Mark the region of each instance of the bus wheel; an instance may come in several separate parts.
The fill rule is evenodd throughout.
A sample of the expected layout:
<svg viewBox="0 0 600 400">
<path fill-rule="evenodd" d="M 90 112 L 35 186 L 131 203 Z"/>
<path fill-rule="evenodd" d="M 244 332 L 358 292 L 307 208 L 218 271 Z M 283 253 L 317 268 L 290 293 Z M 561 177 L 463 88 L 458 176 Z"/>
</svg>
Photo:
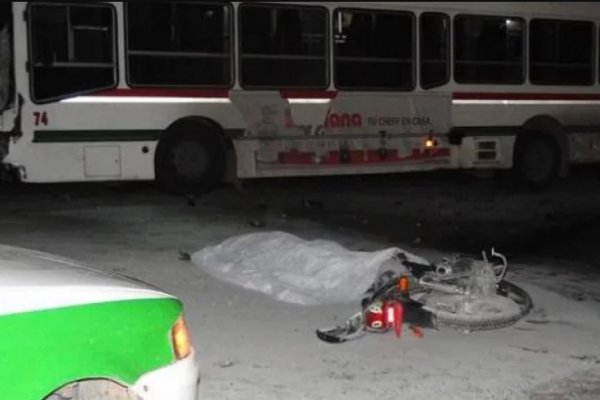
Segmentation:
<svg viewBox="0 0 600 400">
<path fill-rule="evenodd" d="M 204 123 L 193 122 L 181 124 L 170 129 L 160 140 L 157 146 L 155 156 L 155 173 L 156 181 L 160 188 L 168 192 L 176 194 L 199 194 L 208 192 L 216 186 L 223 178 L 226 165 L 226 154 L 223 141 L 215 129 Z"/>
<path fill-rule="evenodd" d="M 529 188 L 538 189 L 546 187 L 555 179 L 558 174 L 560 162 L 559 151 L 555 142 L 549 137 L 542 135 L 529 135 L 517 139 L 515 148 L 513 171 L 518 184 Z"/>
</svg>

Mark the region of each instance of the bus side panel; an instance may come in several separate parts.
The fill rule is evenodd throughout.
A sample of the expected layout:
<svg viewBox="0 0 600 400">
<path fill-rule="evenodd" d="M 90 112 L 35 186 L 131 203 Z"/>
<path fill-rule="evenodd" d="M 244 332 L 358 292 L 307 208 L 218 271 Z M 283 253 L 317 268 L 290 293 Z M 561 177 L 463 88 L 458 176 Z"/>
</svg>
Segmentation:
<svg viewBox="0 0 600 400">
<path fill-rule="evenodd" d="M 442 93 L 420 94 L 380 93 L 338 93 L 333 99 L 284 99 L 277 93 L 266 93 L 261 96 L 248 92 L 232 93 L 232 99 L 246 121 L 247 129 L 244 136 L 235 142 L 238 159 L 238 175 L 245 178 L 253 177 L 371 173 L 450 168 L 455 164 L 447 137 L 450 125 L 450 95 Z M 426 146 L 429 138 L 430 146 Z"/>
<path fill-rule="evenodd" d="M 101 96 L 97 96 L 85 96 L 54 103 L 39 105 L 27 103 L 22 108 L 22 120 L 23 132 L 30 140 L 20 140 L 12 144 L 10 153 L 6 161 L 15 165 L 25 165 L 23 180 L 31 182 L 58 182 L 94 180 L 98 181 L 115 180 L 154 180 L 154 153 L 159 136 L 172 124 L 179 119 L 191 116 L 200 116 L 214 121 L 226 131 L 243 129 L 244 122 L 238 112 L 227 99 L 193 99 L 187 102 L 183 99 L 174 103 L 172 98 Z"/>
</svg>

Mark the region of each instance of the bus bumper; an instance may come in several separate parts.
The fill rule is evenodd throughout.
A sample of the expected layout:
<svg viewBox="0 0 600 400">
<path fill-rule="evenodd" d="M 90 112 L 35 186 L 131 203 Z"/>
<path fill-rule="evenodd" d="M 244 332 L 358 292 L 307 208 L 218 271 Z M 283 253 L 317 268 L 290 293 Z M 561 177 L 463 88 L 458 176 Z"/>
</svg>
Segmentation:
<svg viewBox="0 0 600 400">
<path fill-rule="evenodd" d="M 142 400 L 196 400 L 198 395 L 199 369 L 194 350 L 189 356 L 170 365 L 150 372 L 144 375 L 131 387 L 131 391 L 140 396 Z"/>
</svg>

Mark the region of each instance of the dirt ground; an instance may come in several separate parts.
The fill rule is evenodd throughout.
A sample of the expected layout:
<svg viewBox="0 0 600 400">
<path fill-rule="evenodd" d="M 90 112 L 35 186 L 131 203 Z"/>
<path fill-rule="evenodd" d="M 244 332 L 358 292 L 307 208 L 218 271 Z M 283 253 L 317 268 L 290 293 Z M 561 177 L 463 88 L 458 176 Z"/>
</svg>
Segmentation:
<svg viewBox="0 0 600 400">
<path fill-rule="evenodd" d="M 227 185 L 198 198 L 174 197 L 157 192 L 151 184 L 92 184 L 7 187 L 0 189 L 0 242 L 57 253 L 147 281 L 183 298 L 202 369 L 201 399 L 332 399 L 397 398 L 401 395 L 414 399 L 600 399 L 600 276 L 598 268 L 600 174 L 588 168 L 542 192 L 521 192 L 493 179 L 482 179 L 464 174 L 417 174 L 392 176 L 273 180 L 245 182 L 241 192 Z M 465 335 L 454 331 L 428 331 L 422 340 L 408 336 L 399 341 L 391 335 L 373 335 L 342 345 L 326 345 L 314 337 L 315 328 L 340 322 L 356 310 L 357 304 L 304 307 L 276 302 L 265 296 L 218 281 L 179 257 L 181 251 L 192 252 L 237 234 L 262 230 L 282 230 L 307 238 L 333 239 L 354 250 L 371 250 L 394 246 L 431 258 L 458 252 L 474 255 L 493 246 L 507 255 L 511 264 L 509 278 L 530 291 L 536 305 L 532 313 L 516 325 L 503 330 Z"/>
</svg>

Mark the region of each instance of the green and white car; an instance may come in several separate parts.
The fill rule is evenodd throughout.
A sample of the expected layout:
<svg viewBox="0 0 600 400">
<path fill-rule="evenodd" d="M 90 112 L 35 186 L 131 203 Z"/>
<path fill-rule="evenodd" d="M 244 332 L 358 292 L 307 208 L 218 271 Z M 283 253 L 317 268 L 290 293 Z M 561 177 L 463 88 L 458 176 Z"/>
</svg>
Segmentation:
<svg viewBox="0 0 600 400">
<path fill-rule="evenodd" d="M 180 300 L 148 285 L 123 277 L 105 274 L 72 261 L 44 253 L 7 246 L 0 246 L 0 398 L 9 400 L 89 400 L 93 399 L 114 400 L 196 400 L 199 377 L 198 367 L 188 331 L 182 316 L 182 304 Z"/>
</svg>

